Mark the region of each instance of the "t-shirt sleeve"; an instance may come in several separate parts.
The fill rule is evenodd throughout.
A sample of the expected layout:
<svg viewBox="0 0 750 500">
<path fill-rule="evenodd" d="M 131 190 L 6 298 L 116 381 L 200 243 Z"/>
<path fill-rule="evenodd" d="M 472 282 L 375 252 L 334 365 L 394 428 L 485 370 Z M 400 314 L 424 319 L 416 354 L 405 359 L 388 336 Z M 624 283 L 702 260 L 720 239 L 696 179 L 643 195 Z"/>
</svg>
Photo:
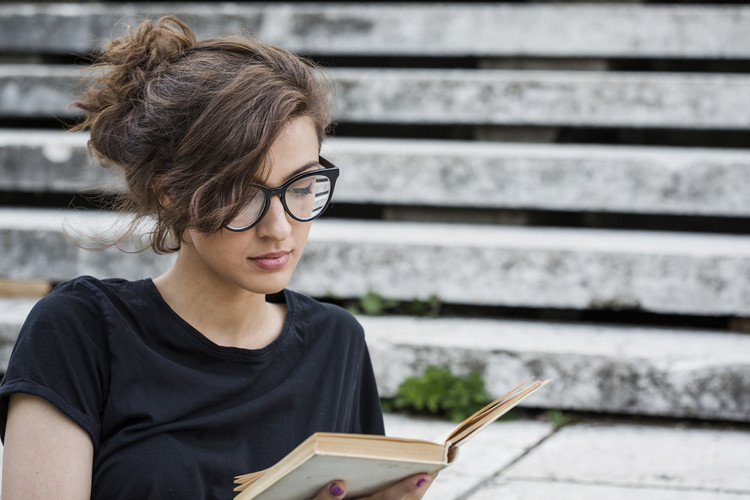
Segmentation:
<svg viewBox="0 0 750 500">
<path fill-rule="evenodd" d="M 0 436 L 4 441 L 9 399 L 13 393 L 25 393 L 43 398 L 81 426 L 91 437 L 96 449 L 99 438 L 101 422 L 100 414 L 108 389 L 108 354 L 105 321 L 93 292 L 83 282 L 63 284 L 37 303 L 28 316 L 17 338 L 0 390 Z"/>
</svg>

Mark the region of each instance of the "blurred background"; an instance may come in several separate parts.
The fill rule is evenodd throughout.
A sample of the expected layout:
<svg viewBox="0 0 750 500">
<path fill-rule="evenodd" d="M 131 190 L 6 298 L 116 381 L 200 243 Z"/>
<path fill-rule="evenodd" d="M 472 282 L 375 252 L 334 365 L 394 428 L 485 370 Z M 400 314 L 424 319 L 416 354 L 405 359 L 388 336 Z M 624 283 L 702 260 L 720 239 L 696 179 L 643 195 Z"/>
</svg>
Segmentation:
<svg viewBox="0 0 750 500">
<path fill-rule="evenodd" d="M 509 463 L 556 432 L 583 423 L 653 424 L 659 427 L 740 432 L 729 439 L 746 443 L 750 421 L 750 42 L 749 2 L 530 2 L 397 3 L 232 2 L 129 3 L 101 2 L 0 3 L 0 334 L 4 369 L 18 329 L 32 304 L 58 283 L 81 274 L 135 278 L 160 275 L 173 258 L 146 253 L 86 252 L 65 241 L 62 223 L 105 229 L 114 217 L 101 207 L 120 192 L 115 174 L 89 162 L 85 134 L 60 133 L 81 118 L 71 106 L 79 70 L 124 25 L 170 13 L 179 16 L 202 37 L 243 31 L 311 58 L 327 70 L 336 85 L 336 125 L 322 153 L 342 169 L 333 207 L 313 228 L 310 242 L 290 288 L 350 308 L 365 325 L 382 395 L 390 405 L 403 381 L 438 366 L 455 379 L 474 373 L 493 397 L 531 377 L 554 378 L 553 384 L 527 401 L 517 418 L 542 423 Z M 721 478 L 707 485 L 750 497 L 750 482 L 728 484 Z M 657 487 L 695 487 L 656 478 Z M 750 462 L 750 453 L 738 451 L 731 463 Z"/>
</svg>

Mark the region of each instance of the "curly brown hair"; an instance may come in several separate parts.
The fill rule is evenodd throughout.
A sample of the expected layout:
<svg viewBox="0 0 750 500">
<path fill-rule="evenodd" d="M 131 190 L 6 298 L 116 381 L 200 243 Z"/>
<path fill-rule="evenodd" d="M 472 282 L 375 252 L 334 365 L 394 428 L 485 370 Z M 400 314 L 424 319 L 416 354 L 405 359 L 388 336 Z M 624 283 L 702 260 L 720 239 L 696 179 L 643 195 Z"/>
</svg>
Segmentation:
<svg viewBox="0 0 750 500">
<path fill-rule="evenodd" d="M 324 74 L 311 62 L 281 48 L 255 40 L 249 36 L 226 36 L 197 41 L 193 32 L 184 22 L 170 15 L 154 21 L 144 20 L 134 32 L 130 27 L 121 39 L 111 41 L 97 62 L 90 67 L 96 72 L 96 80 L 74 105 L 85 112 L 85 119 L 71 130 L 90 130 L 89 151 L 101 164 L 122 169 L 128 191 L 118 208 L 136 215 L 129 228 L 112 246 L 124 241 L 145 218 L 155 219 L 149 245 L 157 254 L 179 251 L 184 231 L 189 228 L 208 233 L 218 231 L 239 212 L 250 184 L 259 182 L 265 176 L 267 151 L 291 118 L 310 117 L 321 143 L 330 124 L 329 84 Z"/>
</svg>

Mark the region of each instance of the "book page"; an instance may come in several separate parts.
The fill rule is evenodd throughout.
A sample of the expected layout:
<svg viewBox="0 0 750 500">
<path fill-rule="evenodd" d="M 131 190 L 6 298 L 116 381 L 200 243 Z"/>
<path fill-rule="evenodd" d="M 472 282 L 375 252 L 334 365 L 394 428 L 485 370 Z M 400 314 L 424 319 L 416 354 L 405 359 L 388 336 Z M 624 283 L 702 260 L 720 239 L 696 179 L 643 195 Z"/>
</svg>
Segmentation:
<svg viewBox="0 0 750 500">
<path fill-rule="evenodd" d="M 543 381 L 536 381 L 527 386 L 532 379 L 528 379 L 521 384 L 475 413 L 463 421 L 446 436 L 440 438 L 440 442 L 449 443 L 453 446 L 457 446 L 464 442 L 516 406 L 524 399 L 549 383 L 549 379 Z"/>
</svg>

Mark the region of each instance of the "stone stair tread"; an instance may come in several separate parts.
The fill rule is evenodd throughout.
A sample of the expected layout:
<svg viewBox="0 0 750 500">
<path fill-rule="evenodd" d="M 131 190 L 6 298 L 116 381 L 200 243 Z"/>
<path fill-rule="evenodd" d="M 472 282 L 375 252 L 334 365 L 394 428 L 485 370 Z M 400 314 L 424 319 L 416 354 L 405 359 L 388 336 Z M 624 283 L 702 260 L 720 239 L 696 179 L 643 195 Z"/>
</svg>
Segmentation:
<svg viewBox="0 0 750 500">
<path fill-rule="evenodd" d="M 697 233 L 662 231 L 510 226 L 491 226 L 478 224 L 426 223 L 355 220 L 327 218 L 312 224 L 311 237 L 318 240 L 371 243 L 384 242 L 414 245 L 460 247 L 464 246 L 539 249 L 563 249 L 567 251 L 585 250 L 640 254 L 700 256 L 750 256 L 750 236 L 716 233 Z M 126 216 L 105 211 L 90 209 L 81 210 L 15 207 L 0 207 L 0 230 L 60 232 L 63 222 L 105 228 Z"/>
<path fill-rule="evenodd" d="M 445 303 L 584 309 L 626 309 L 695 315 L 750 316 L 750 283 L 735 278 L 750 273 L 750 236 L 669 232 L 368 221 L 325 218 L 313 224 L 306 250 L 290 285 L 314 296 L 359 297 L 372 290 L 383 296 L 402 300 L 427 299 L 434 294 Z M 9 279 L 41 279 L 59 281 L 83 274 L 136 278 L 163 273 L 170 265 L 174 256 L 157 256 L 151 252 L 123 253 L 114 248 L 99 252 L 86 251 L 71 244 L 60 231 L 64 221 L 69 229 L 82 229 L 97 233 L 112 227 L 118 216 L 107 212 L 42 209 L 0 208 L 0 264 Z"/>
<path fill-rule="evenodd" d="M 337 219 L 327 219 L 324 224 L 312 225 L 311 236 L 318 240 L 370 243 L 386 242 L 417 246 L 472 247 L 483 248 L 500 247 L 518 249 L 524 249 L 607 252 L 629 254 L 703 256 L 750 256 L 750 236 L 713 233 L 696 233 L 661 231 L 509 226 L 490 226 L 478 224 L 423 223 L 409 222 L 354 221 Z"/>
<path fill-rule="evenodd" d="M 461 124 L 472 125 L 516 125 L 697 128 L 741 129 L 750 127 L 750 116 L 742 111 L 750 106 L 750 76 L 741 74 L 709 74 L 566 71 L 464 70 L 359 68 L 327 70 L 337 86 L 337 120 L 371 123 Z M 46 116 L 71 117 L 80 114 L 69 105 L 75 98 L 74 88 L 82 75 L 73 65 L 49 65 L 45 66 L 10 64 L 0 66 L 0 115 L 38 117 Z"/>
<path fill-rule="evenodd" d="M 750 200 L 739 186 L 750 186 L 750 152 L 733 149 L 500 143 L 496 142 L 389 139 L 332 138 L 324 144 L 323 154 L 343 168 L 335 198 L 336 203 L 374 204 L 427 207 L 462 207 L 597 211 L 623 213 L 689 215 L 716 215 L 734 217 L 750 215 Z M 88 134 L 51 131 L 0 129 L 0 189 L 46 192 L 122 191 L 122 185 L 116 169 L 104 169 L 90 160 L 86 147 Z"/>
<path fill-rule="evenodd" d="M 423 318 L 407 316 L 376 316 L 358 315 L 358 320 L 364 325 L 369 342 L 384 342 L 412 347 L 429 346 L 445 349 L 472 350 L 478 346 L 487 351 L 507 351 L 621 357 L 635 359 L 652 359 L 693 366 L 741 363 L 750 364 L 750 335 L 709 329 L 623 325 L 589 324 L 565 322 L 471 318 Z M 0 323 L 8 329 L 19 328 L 38 298 L 12 298 L 0 297 Z M 4 336 L 5 340 L 16 338 Z M 467 332 L 460 335 L 456 332 Z"/>
<path fill-rule="evenodd" d="M 481 431 L 481 436 L 462 445 L 460 450 L 459 459 L 450 467 L 440 473 L 439 478 L 423 498 L 426 500 L 440 500 L 464 498 L 466 493 L 507 467 L 553 433 L 553 426 L 548 422 L 525 420 L 513 420 L 507 416 Z M 386 413 L 384 416 L 386 435 L 429 440 L 434 440 L 449 433 L 457 424 L 446 419 L 402 414 Z"/>
<path fill-rule="evenodd" d="M 394 223 L 331 220 L 313 226 L 309 244 L 293 283 L 312 294 L 324 295 L 330 292 L 345 297 L 360 296 L 373 289 L 383 296 L 408 300 L 435 295 L 444 302 L 583 309 L 625 309 L 688 314 L 729 315 L 748 316 L 745 282 L 735 277 L 748 274 L 750 238 L 741 235 L 532 227 L 505 227 L 458 224 Z"/>
<path fill-rule="evenodd" d="M 407 377 L 418 375 L 429 365 L 449 366 L 456 374 L 475 369 L 480 370 L 491 394 L 500 394 L 531 376 L 554 379 L 549 388 L 529 399 L 523 406 L 560 408 L 576 410 L 730 419 L 739 419 L 750 411 L 750 398 L 732 393 L 750 376 L 750 335 L 705 329 L 551 322 L 547 321 L 465 318 L 422 318 L 395 316 L 358 316 L 365 330 L 381 394 L 385 396 L 393 395 L 398 385 Z M 2 342 L 0 366 L 5 366 L 16 334 L 34 300 L 0 299 L 0 329 Z"/>
<path fill-rule="evenodd" d="M 12 298 L 0 297 L 0 342 L 7 345 L 14 343 L 18 332 L 26 317 L 34 305 L 40 299 L 36 298 Z M 3 361 L 7 362 L 7 359 Z"/>
<path fill-rule="evenodd" d="M 483 351 L 506 351 L 553 354 L 558 355 L 572 354 L 656 360 L 687 366 L 710 366 L 744 362 L 750 369 L 750 335 L 709 329 L 580 323 L 543 321 L 470 318 L 422 318 L 407 316 L 361 316 L 357 317 L 363 325 L 370 341 L 383 342 L 409 347 L 430 346 L 446 349 L 475 350 L 479 345 Z"/>
<path fill-rule="evenodd" d="M 491 4 L 451 3 L 435 5 L 425 4 L 292 4 L 279 2 L 256 5 L 220 3 L 211 5 L 196 3 L 112 4 L 80 3 L 52 4 L 0 4 L 0 46 L 19 51 L 34 50 L 51 53 L 87 52 L 99 47 L 100 41 L 109 36 L 113 25 L 119 21 L 138 22 L 136 14 L 152 16 L 176 14 L 188 17 L 201 38 L 232 29 L 247 29 L 258 38 L 306 53 L 341 55 L 345 54 L 467 56 L 490 56 L 605 57 L 747 58 L 750 54 L 750 10 L 746 6 L 587 4 Z M 359 29 L 341 29 L 342 23 Z M 565 19 L 563 30 L 559 19 Z"/>
<path fill-rule="evenodd" d="M 416 69 L 334 69 L 329 72 L 338 86 L 337 97 L 341 104 L 337 119 L 363 122 L 386 121 L 393 123 L 511 125 L 624 126 L 689 128 L 748 128 L 750 119 L 736 108 L 737 104 L 750 105 L 750 76 L 738 74 L 708 74 L 575 71 L 453 70 Z"/>
<path fill-rule="evenodd" d="M 483 377 L 491 394 L 502 394 L 508 388 L 532 376 L 542 379 L 552 378 L 551 384 L 521 405 L 526 407 L 551 408 L 609 413 L 734 420 L 745 420 L 750 411 L 750 398 L 743 389 L 750 377 L 750 335 L 717 330 L 604 325 L 487 319 L 428 319 L 376 317 L 359 317 L 365 329 L 381 394 L 393 396 L 399 384 L 408 377 L 417 376 L 428 366 L 449 367 L 455 374 L 478 370 Z"/>
<path fill-rule="evenodd" d="M 451 207 L 526 208 L 552 210 L 738 216 L 750 213 L 750 201 L 737 186 L 750 186 L 750 152 L 733 149 L 502 143 L 498 142 L 335 138 L 324 144 L 324 154 L 343 168 L 335 201 L 343 202 Z"/>
<path fill-rule="evenodd" d="M 551 440 L 545 442 L 503 472 L 501 477 L 510 479 L 517 478 L 540 481 L 557 481 L 575 483 L 593 483 L 626 486 L 638 485 L 643 487 L 668 488 L 678 484 L 685 489 L 722 490 L 750 495 L 750 477 L 746 472 L 746 451 L 750 445 L 750 433 L 744 430 L 666 428 L 632 423 L 617 425 L 588 424 L 565 427 Z M 640 460 L 632 460 L 635 455 Z"/>
</svg>

